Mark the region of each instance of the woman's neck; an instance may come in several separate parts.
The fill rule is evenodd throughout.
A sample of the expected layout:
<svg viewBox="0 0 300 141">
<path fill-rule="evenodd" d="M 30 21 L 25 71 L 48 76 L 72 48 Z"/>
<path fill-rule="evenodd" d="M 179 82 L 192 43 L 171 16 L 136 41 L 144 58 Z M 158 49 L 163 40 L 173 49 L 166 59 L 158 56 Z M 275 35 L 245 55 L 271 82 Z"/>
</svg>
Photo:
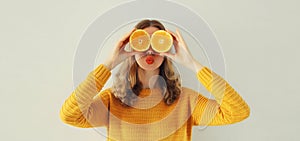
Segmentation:
<svg viewBox="0 0 300 141">
<path fill-rule="evenodd" d="M 153 76 L 159 75 L 159 68 L 152 71 L 145 70 L 139 67 L 138 68 L 138 78 L 142 84 L 143 86 L 143 88 L 152 88 L 155 83 L 157 79 L 157 77 L 153 77 Z"/>
</svg>

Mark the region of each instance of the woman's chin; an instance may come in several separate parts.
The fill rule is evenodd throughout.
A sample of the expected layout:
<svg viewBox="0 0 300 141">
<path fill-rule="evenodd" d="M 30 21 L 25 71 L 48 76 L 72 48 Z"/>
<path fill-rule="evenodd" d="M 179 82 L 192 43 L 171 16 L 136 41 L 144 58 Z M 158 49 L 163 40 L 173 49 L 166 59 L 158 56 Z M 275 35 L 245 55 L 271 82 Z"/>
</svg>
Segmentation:
<svg viewBox="0 0 300 141">
<path fill-rule="evenodd" d="M 139 66 L 144 70 L 148 71 L 152 71 L 157 69 L 160 67 L 154 64 L 148 64 L 146 63 Z"/>
</svg>

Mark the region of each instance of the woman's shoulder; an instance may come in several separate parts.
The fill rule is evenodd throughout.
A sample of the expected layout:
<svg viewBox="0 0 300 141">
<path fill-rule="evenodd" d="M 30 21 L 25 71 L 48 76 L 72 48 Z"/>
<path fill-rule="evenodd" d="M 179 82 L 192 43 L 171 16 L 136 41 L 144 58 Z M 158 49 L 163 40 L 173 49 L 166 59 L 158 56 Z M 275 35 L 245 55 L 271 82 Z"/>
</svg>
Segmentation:
<svg viewBox="0 0 300 141">
<path fill-rule="evenodd" d="M 191 98 L 192 98 L 192 99 L 202 95 L 202 94 L 191 88 L 187 87 L 182 87 L 182 92 L 181 93 L 184 97 Z"/>
<path fill-rule="evenodd" d="M 182 93 L 185 94 L 197 94 L 198 92 L 191 88 L 187 87 L 182 87 Z"/>
<path fill-rule="evenodd" d="M 114 95 L 114 91 L 113 88 L 109 87 L 110 88 L 107 88 L 103 90 L 98 94 L 96 98 L 101 99 L 103 101 L 118 101 L 119 99 Z"/>
<path fill-rule="evenodd" d="M 107 88 L 99 92 L 96 96 L 96 98 L 99 98 L 106 101 L 107 100 L 108 102 L 111 98 L 113 94 L 112 88 L 108 87 L 110 88 Z"/>
</svg>

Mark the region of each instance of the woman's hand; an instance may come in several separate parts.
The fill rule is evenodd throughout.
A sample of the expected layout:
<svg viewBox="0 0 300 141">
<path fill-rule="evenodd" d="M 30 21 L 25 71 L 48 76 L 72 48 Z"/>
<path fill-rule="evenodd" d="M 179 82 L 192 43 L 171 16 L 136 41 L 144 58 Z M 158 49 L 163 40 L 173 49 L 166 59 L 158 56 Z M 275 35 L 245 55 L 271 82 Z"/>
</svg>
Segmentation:
<svg viewBox="0 0 300 141">
<path fill-rule="evenodd" d="M 173 37 L 173 42 L 175 50 L 175 54 L 169 53 L 171 52 L 161 53 L 161 55 L 166 56 L 170 58 L 175 61 L 175 62 L 184 66 L 196 72 L 202 68 L 203 66 L 197 61 L 196 60 L 192 55 L 187 46 L 181 34 L 177 28 L 176 30 L 176 34 L 170 31 L 171 30 L 167 30 Z"/>
<path fill-rule="evenodd" d="M 104 63 L 104 64 L 108 69 L 112 70 L 114 68 L 123 61 L 127 59 L 127 58 L 139 53 L 141 53 L 133 50 L 130 52 L 128 52 L 124 50 L 125 46 L 129 41 L 130 35 L 137 29 L 134 29 L 128 33 L 121 38 L 116 45 L 112 54 L 110 58 L 107 59 Z"/>
</svg>

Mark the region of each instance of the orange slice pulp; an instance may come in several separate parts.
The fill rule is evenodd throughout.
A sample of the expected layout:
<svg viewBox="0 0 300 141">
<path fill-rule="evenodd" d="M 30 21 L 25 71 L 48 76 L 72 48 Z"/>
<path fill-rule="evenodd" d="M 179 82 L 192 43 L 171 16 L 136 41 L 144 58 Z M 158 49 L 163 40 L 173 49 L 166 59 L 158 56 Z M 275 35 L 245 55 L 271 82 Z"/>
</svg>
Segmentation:
<svg viewBox="0 0 300 141">
<path fill-rule="evenodd" d="M 148 49 L 150 46 L 150 38 L 149 34 L 145 31 L 141 29 L 138 29 L 134 31 L 131 35 L 129 40 L 130 44 L 130 45 L 134 50 L 139 51 L 144 51 L 148 50 Z"/>
<path fill-rule="evenodd" d="M 152 35 L 150 42 L 152 47 L 154 51 L 161 53 L 162 52 L 166 52 L 170 50 L 172 46 L 173 42 L 173 39 L 170 33 L 169 33 L 164 30 L 159 30 L 155 32 Z"/>
</svg>

